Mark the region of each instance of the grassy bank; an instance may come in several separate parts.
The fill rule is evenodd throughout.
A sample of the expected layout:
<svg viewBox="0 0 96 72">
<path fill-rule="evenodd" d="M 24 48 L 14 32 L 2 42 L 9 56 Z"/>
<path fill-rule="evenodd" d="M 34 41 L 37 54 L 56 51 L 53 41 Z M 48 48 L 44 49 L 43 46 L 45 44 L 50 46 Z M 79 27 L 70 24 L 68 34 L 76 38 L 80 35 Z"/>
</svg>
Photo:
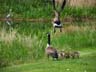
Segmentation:
<svg viewBox="0 0 96 72">
<path fill-rule="evenodd" d="M 96 48 L 96 22 L 92 22 L 92 24 L 88 19 L 88 22 L 87 23 L 83 21 L 83 24 L 81 21 L 86 18 L 87 20 L 87 18 L 91 19 L 91 18 L 95 20 L 96 16 L 96 7 L 82 7 L 84 8 L 70 7 L 66 6 L 62 13 L 61 14 L 61 19 L 66 18 L 68 18 L 68 20 L 72 20 L 69 18 L 76 19 L 73 21 L 77 21 L 79 22 L 69 23 L 64 22 L 63 28 L 63 32 L 61 34 L 57 28 L 57 32 L 54 34 L 52 30 L 53 30 L 51 23 L 43 22 L 27 22 L 25 21 L 21 22 L 17 22 L 14 20 L 11 26 L 7 25 L 4 21 L 0 22 L 0 72 L 43 72 L 96 72 Z M 5 18 L 8 13 L 10 8 L 12 9 L 12 14 L 13 14 L 12 18 L 19 18 L 24 19 L 28 18 L 37 19 L 44 19 L 48 20 L 54 17 L 54 16 L 51 3 L 49 2 L 51 1 L 46 2 L 45 0 L 36 0 L 26 0 L 28 1 L 22 0 L 23 1 L 17 0 L 0 0 L 0 19 Z M 73 51 L 77 50 L 80 51 L 80 59 L 67 59 L 56 61 L 49 60 L 49 61 L 45 58 L 45 54 L 44 51 L 46 47 L 47 41 L 47 33 L 50 32 L 51 34 L 51 42 L 52 46 L 56 47 L 56 48 L 59 52 L 60 50 Z"/>
<path fill-rule="evenodd" d="M 50 23 L 32 23 L 28 22 L 27 24 L 26 22 L 18 23 L 18 22 L 13 25 L 14 29 L 12 30 L 8 29 L 8 26 L 1 23 L 0 26 L 1 24 L 0 33 L 0 65 L 3 66 L 13 65 L 25 63 L 34 62 L 36 60 L 44 59 L 45 55 L 44 57 L 44 50 L 46 46 L 47 42 L 47 39 L 46 34 L 49 32 L 51 32 L 52 44 L 52 46 L 56 47 L 59 50 L 80 50 L 82 51 L 83 49 L 86 50 L 89 48 L 91 48 L 91 49 L 96 47 L 96 28 L 95 24 L 91 24 L 91 26 L 89 23 L 89 25 L 85 23 L 84 25 L 83 23 L 77 24 L 79 23 L 75 24 L 67 25 L 65 23 L 63 30 L 63 32 L 61 33 L 58 32 L 58 28 L 56 34 L 53 33 L 52 28 Z"/>
<path fill-rule="evenodd" d="M 96 51 L 94 50 L 96 50 L 94 47 L 93 49 L 89 48 L 89 50 L 85 51 L 84 50 L 81 54 L 80 59 L 66 59 L 59 61 L 51 61 L 43 60 L 37 61 L 33 63 L 29 63 L 20 65 L 17 65 L 13 66 L 0 69 L 1 72 L 65 72 L 63 71 L 68 72 L 96 72 L 96 67 L 95 69 L 96 65 Z M 83 49 L 85 49 L 84 47 Z"/>
</svg>

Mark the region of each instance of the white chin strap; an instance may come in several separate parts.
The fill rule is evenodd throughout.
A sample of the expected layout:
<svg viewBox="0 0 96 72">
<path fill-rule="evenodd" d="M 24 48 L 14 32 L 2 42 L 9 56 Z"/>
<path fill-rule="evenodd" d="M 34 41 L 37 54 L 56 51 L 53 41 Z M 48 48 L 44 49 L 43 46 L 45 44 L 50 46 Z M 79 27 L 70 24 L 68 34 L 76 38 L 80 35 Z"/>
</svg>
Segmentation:
<svg viewBox="0 0 96 72">
<path fill-rule="evenodd" d="M 47 47 L 50 47 L 49 43 L 48 45 L 47 43 Z"/>
</svg>

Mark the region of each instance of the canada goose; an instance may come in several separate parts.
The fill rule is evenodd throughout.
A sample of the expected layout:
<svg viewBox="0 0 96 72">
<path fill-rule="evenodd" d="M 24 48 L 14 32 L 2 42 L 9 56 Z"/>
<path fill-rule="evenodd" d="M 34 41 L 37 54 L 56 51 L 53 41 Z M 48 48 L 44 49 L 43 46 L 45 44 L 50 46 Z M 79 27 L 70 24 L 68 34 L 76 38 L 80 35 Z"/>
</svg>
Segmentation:
<svg viewBox="0 0 96 72">
<path fill-rule="evenodd" d="M 9 9 L 9 13 L 7 14 L 6 18 L 10 18 L 11 17 L 12 9 Z"/>
<path fill-rule="evenodd" d="M 12 15 L 12 9 L 9 9 L 9 12 L 6 16 L 6 22 L 10 27 L 12 23 L 11 17 Z"/>
<path fill-rule="evenodd" d="M 56 31 L 55 27 L 56 28 L 60 28 L 60 32 L 62 32 L 62 25 L 60 19 L 60 12 L 62 11 L 66 4 L 66 0 L 52 0 L 53 6 L 55 17 L 54 17 L 52 22 L 54 30 L 54 34 Z M 57 11 L 56 6 L 60 6 L 60 9 L 58 10 Z"/>
<path fill-rule="evenodd" d="M 48 38 L 48 41 L 47 46 L 45 50 L 45 52 L 48 58 L 49 58 L 50 55 L 53 59 L 53 60 L 56 59 L 57 60 L 58 59 L 58 55 L 57 50 L 50 45 L 50 33 L 47 34 Z"/>
<path fill-rule="evenodd" d="M 60 12 L 54 11 L 55 12 L 55 16 L 52 22 L 53 26 L 54 34 L 56 32 L 56 28 L 60 28 L 60 32 L 62 32 L 62 27 L 60 19 Z"/>
<path fill-rule="evenodd" d="M 71 53 L 72 52 L 68 51 L 62 50 L 64 51 L 60 51 L 58 54 L 59 57 L 63 59 L 64 58 L 69 59 L 67 58 L 71 58 Z"/>
<path fill-rule="evenodd" d="M 65 54 L 65 56 L 64 56 L 66 59 L 71 58 L 71 52 L 70 51 L 66 51 Z"/>
<path fill-rule="evenodd" d="M 79 51 L 60 51 L 58 54 L 59 57 L 63 59 L 64 58 L 69 59 L 70 58 L 74 58 L 72 59 L 76 58 L 79 58 L 80 56 L 80 55 Z"/>
<path fill-rule="evenodd" d="M 65 57 L 65 51 L 60 51 L 58 52 L 58 56 L 60 59 L 64 59 Z"/>
<path fill-rule="evenodd" d="M 80 55 L 79 51 L 74 51 L 72 53 L 71 51 L 71 56 L 74 60 L 74 58 L 79 58 L 80 56 Z"/>
</svg>

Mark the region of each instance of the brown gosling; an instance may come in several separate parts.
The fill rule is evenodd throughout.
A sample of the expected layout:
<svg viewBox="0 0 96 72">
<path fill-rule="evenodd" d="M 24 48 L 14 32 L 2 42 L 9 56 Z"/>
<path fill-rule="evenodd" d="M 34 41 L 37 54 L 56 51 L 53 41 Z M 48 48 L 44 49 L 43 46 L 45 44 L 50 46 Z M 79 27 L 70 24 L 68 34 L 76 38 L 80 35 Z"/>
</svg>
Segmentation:
<svg viewBox="0 0 96 72">
<path fill-rule="evenodd" d="M 71 52 L 71 58 L 75 59 L 73 58 L 79 58 L 80 56 L 80 55 L 79 51 L 75 51 Z"/>
<path fill-rule="evenodd" d="M 58 56 L 60 59 L 64 59 L 65 55 L 65 52 L 64 51 L 60 51 L 59 53 L 58 51 Z"/>
</svg>

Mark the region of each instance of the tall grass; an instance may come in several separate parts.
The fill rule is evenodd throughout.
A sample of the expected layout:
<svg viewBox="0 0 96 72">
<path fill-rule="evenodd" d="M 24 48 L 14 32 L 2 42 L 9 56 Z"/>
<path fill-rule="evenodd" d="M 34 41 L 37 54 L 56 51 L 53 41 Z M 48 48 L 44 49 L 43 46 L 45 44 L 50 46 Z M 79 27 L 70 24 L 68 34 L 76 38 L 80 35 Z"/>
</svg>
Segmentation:
<svg viewBox="0 0 96 72">
<path fill-rule="evenodd" d="M 21 23 L 17 23 L 14 25 L 14 29 L 12 30 L 8 30 L 7 26 L 6 29 L 4 25 L 4 27 L 1 27 L 0 32 L 0 66 L 3 66 L 17 64 L 28 62 L 31 62 L 35 60 L 42 59 L 44 58 L 44 52 L 47 42 L 47 38 L 46 36 L 47 32 L 51 32 L 52 44 L 52 46 L 56 47 L 58 50 L 65 49 L 77 49 L 79 50 L 85 48 L 91 48 L 96 47 L 96 29 L 95 24 L 94 24 L 90 26 L 89 24 L 89 26 L 85 24 L 85 25 L 78 26 L 80 25 L 76 24 L 78 25 L 73 25 L 69 26 L 71 25 L 66 26 L 65 24 L 64 28 L 63 33 L 58 33 L 58 29 L 56 34 L 55 35 L 52 31 L 52 28 L 50 23 L 45 23 L 47 24 L 41 23 L 33 23 L 27 22 L 29 23 L 23 22 Z"/>
<path fill-rule="evenodd" d="M 0 66 L 2 66 L 14 64 L 19 64 L 24 62 L 27 61 L 29 62 L 30 60 L 34 61 L 33 60 L 42 58 L 44 55 L 44 48 L 46 44 L 44 41 L 46 41 L 45 38 L 48 31 L 49 33 L 49 30 L 48 30 L 50 26 L 51 25 L 46 26 L 46 24 L 30 24 L 30 23 L 26 25 L 26 23 L 22 23 L 22 24 L 17 25 L 16 29 L 14 26 L 14 30 L 10 30 L 10 28 L 8 31 L 8 28 L 2 28 L 0 32 Z"/>
<path fill-rule="evenodd" d="M 53 10 L 52 3 L 50 1 L 46 2 L 45 0 L 40 0 L 38 3 L 38 0 L 34 1 L 30 0 L 27 1 L 23 0 L 24 1 L 16 0 L 0 0 L 1 1 L 0 4 L 0 17 L 3 18 L 7 15 L 5 14 L 8 14 L 10 8 L 12 8 L 13 12 L 13 18 L 49 18 L 53 17 Z M 79 7 L 74 8 L 76 7 L 71 7 L 66 5 L 66 6 L 62 13 L 61 17 L 71 16 L 70 17 L 72 16 L 77 17 L 79 18 L 83 16 L 84 18 L 84 16 L 89 17 L 91 16 L 93 19 L 95 17 L 96 19 L 96 7 L 95 6 L 93 7 L 85 7 L 77 8 Z"/>
</svg>

